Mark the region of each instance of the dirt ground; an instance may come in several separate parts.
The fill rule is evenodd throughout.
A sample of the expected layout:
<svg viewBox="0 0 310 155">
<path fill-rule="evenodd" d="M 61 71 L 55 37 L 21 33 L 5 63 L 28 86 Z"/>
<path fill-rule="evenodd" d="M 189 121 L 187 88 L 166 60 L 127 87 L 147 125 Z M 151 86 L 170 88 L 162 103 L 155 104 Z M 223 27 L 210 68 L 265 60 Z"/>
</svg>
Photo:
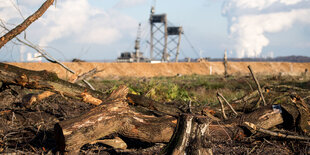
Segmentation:
<svg viewBox="0 0 310 155">
<path fill-rule="evenodd" d="M 222 62 L 211 62 L 189 63 L 159 63 L 155 64 L 147 63 L 103 63 L 81 62 L 68 62 L 64 64 L 79 74 L 86 72 L 96 67 L 99 70 L 104 70 L 101 72 L 96 74 L 97 77 L 122 76 L 144 77 L 163 76 L 174 76 L 178 74 L 185 75 L 198 74 L 202 75 L 219 74 L 224 74 L 224 67 Z M 228 62 L 228 73 L 242 75 L 249 74 L 248 65 L 252 65 L 251 66 L 255 73 L 261 74 L 276 75 L 280 74 L 285 75 L 300 75 L 305 72 L 305 69 L 310 69 L 310 63 L 300 63 L 278 62 Z M 57 73 L 59 77 L 65 79 L 71 76 L 71 73 L 68 72 L 59 65 L 50 63 L 9 63 L 20 67 L 33 70 L 46 70 L 51 71 Z"/>
</svg>

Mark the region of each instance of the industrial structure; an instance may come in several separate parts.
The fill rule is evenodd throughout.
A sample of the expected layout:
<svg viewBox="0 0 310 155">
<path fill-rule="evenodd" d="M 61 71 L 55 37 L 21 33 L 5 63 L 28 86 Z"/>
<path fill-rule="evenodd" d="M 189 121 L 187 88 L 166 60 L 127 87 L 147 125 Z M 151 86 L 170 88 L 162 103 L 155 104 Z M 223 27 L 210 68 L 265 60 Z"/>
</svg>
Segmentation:
<svg viewBox="0 0 310 155">
<path fill-rule="evenodd" d="M 152 62 L 157 61 L 166 62 L 173 61 L 178 62 L 180 48 L 181 36 L 183 33 L 183 28 L 174 26 L 168 26 L 167 14 L 155 14 L 155 9 L 152 5 L 151 12 L 149 21 L 150 23 L 150 41 L 148 42 L 150 46 L 150 58 L 143 58 L 143 54 L 140 50 L 141 24 L 139 24 L 137 35 L 135 42 L 134 52 L 125 52 L 121 53 L 121 56 L 116 60 L 119 62 Z"/>
<path fill-rule="evenodd" d="M 181 34 L 183 34 L 183 30 L 182 27 L 174 27 L 176 26 L 170 27 L 168 26 L 167 15 L 165 14 L 155 14 L 155 10 L 153 6 L 151 9 L 150 22 L 150 29 L 151 33 L 150 38 L 150 59 L 153 60 L 160 60 L 163 62 L 167 62 L 171 60 L 169 59 L 173 59 L 177 62 L 178 60 L 179 50 L 181 38 Z"/>
<path fill-rule="evenodd" d="M 136 41 L 135 39 L 135 44 L 134 48 L 136 50 L 133 52 L 125 52 L 121 53 L 120 57 L 118 57 L 117 62 L 147 62 L 150 60 L 148 59 L 143 57 L 143 53 L 141 51 L 140 53 L 140 48 L 141 32 L 141 23 L 139 23 L 137 34 Z"/>
</svg>

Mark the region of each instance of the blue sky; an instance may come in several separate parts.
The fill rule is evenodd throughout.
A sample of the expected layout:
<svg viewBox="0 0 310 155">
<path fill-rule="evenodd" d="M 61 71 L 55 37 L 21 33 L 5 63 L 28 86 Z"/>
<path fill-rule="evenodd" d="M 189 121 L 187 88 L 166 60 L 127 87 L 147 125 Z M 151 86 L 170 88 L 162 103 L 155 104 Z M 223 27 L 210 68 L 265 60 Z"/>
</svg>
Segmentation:
<svg viewBox="0 0 310 155">
<path fill-rule="evenodd" d="M 182 26 L 186 36 L 194 47 L 194 51 L 186 39 L 182 36 L 180 58 L 189 57 L 196 58 L 201 56 L 206 57 L 219 58 L 223 56 L 225 48 L 229 57 L 271 57 L 291 55 L 301 55 L 310 56 L 310 19 L 306 18 L 310 15 L 310 0 L 262 0 L 258 1 L 248 0 L 197 0 L 193 1 L 185 0 L 157 0 L 156 3 L 152 0 L 58 0 L 56 6 L 51 6 L 41 19 L 37 21 L 27 29 L 27 38 L 32 42 L 39 45 L 56 58 L 62 60 L 71 60 L 75 58 L 87 60 L 115 60 L 122 51 L 133 51 L 138 24 L 142 23 L 142 50 L 145 56 L 149 56 L 149 50 L 146 42 L 149 38 L 149 28 L 148 21 L 151 6 L 155 5 L 156 13 L 167 13 L 169 22 L 176 26 Z M 22 19 L 12 4 L 17 4 L 25 18 L 33 13 L 41 4 L 42 0 L 0 0 L 0 19 L 10 28 L 20 23 Z M 14 44 L 11 42 L 0 50 L 0 61 L 21 61 L 20 53 L 24 53 L 22 59 L 26 61 L 26 53 L 35 53 L 35 51 L 23 46 Z M 4 35 L 4 31 L 0 28 L 0 34 Z"/>
</svg>

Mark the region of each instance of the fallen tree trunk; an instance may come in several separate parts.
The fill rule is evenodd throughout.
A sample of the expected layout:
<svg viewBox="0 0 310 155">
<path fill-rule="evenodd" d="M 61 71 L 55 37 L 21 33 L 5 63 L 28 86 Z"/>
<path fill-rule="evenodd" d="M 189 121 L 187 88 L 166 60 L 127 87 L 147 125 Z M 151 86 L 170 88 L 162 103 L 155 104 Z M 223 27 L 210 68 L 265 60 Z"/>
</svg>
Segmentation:
<svg viewBox="0 0 310 155">
<path fill-rule="evenodd" d="M 85 92 L 86 91 L 96 98 L 105 98 L 106 95 L 101 92 L 92 90 L 63 80 L 58 78 L 58 76 L 54 73 L 53 73 L 46 71 L 35 71 L 24 69 L 11 65 L 3 63 L 0 63 L 0 80 L 3 84 L 2 88 L 4 89 L 5 86 L 14 85 L 19 85 L 19 86 L 28 88 L 33 89 L 40 89 L 47 90 L 62 94 L 69 97 L 81 99 L 81 94 Z"/>
<path fill-rule="evenodd" d="M 145 142 L 155 143 L 158 142 L 168 142 L 173 132 L 176 125 L 176 118 L 169 116 L 157 117 L 139 114 L 129 107 L 126 101 L 126 96 L 128 92 L 128 88 L 124 86 L 113 92 L 109 98 L 104 103 L 84 114 L 76 118 L 69 120 L 67 120 L 55 125 L 55 133 L 59 151 L 64 152 L 65 150 L 71 152 L 78 152 L 83 145 L 91 142 L 111 134 L 116 133 L 129 138 L 138 139 Z"/>
</svg>

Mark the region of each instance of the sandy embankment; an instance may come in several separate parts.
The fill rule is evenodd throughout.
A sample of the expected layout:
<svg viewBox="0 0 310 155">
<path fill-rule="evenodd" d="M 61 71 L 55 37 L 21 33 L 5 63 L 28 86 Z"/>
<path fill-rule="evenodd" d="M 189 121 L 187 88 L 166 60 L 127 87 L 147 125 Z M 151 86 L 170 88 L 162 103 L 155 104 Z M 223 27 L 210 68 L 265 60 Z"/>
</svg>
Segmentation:
<svg viewBox="0 0 310 155">
<path fill-rule="evenodd" d="M 178 74 L 187 75 L 193 74 L 210 75 L 210 69 L 212 70 L 212 74 L 223 74 L 224 68 L 222 62 L 211 62 L 189 63 L 160 63 L 156 64 L 146 63 L 102 63 L 80 62 L 69 62 L 64 64 L 70 68 L 78 73 L 83 73 L 88 71 L 96 67 L 100 70 L 103 69 L 104 71 L 96 74 L 95 76 L 101 77 L 122 76 L 144 77 L 163 76 L 174 76 Z M 281 72 L 288 75 L 301 75 L 306 69 L 310 70 L 310 63 L 299 63 L 277 62 L 229 62 L 229 66 L 228 71 L 229 74 L 249 74 L 248 65 L 251 65 L 255 73 L 260 74 L 278 75 Z M 71 73 L 70 73 L 57 64 L 47 63 L 9 63 L 20 67 L 33 70 L 46 70 L 51 71 L 57 73 L 59 77 L 66 79 L 66 78 L 71 76 Z"/>
</svg>

